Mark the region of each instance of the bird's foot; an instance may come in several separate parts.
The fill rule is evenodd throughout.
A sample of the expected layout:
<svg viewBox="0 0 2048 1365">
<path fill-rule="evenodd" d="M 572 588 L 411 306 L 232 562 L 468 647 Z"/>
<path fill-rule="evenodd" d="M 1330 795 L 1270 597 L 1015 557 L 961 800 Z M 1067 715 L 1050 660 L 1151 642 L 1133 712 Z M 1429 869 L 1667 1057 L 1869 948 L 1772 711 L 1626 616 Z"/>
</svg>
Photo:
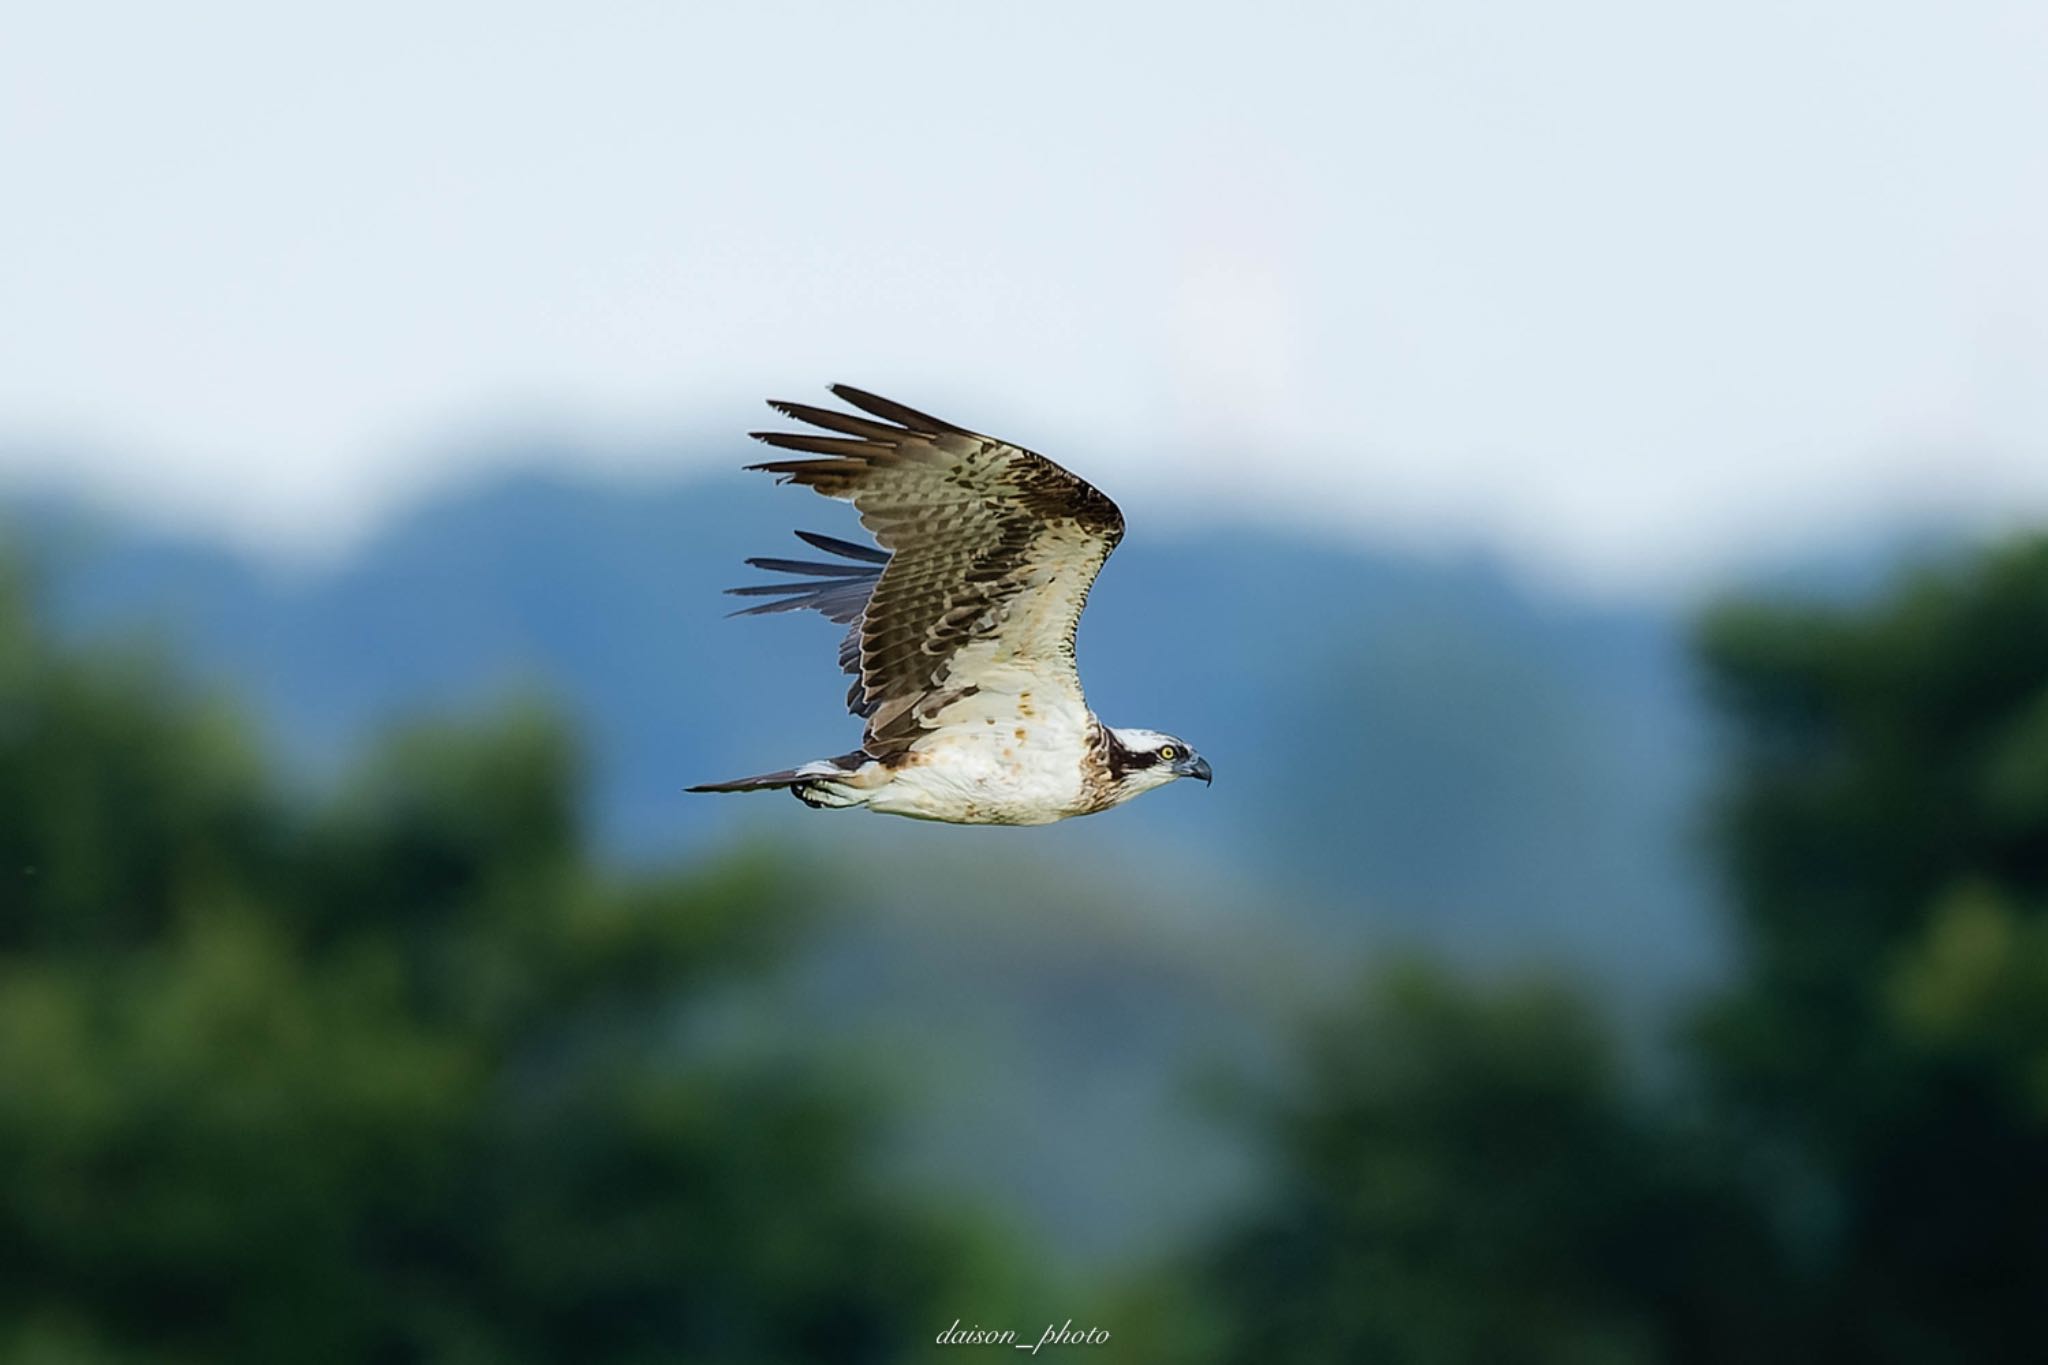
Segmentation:
<svg viewBox="0 0 2048 1365">
<path fill-rule="evenodd" d="M 835 809 L 864 804 L 870 794 L 841 783 L 829 781 L 805 781 L 793 785 L 790 789 L 797 799 L 815 809 Z"/>
</svg>

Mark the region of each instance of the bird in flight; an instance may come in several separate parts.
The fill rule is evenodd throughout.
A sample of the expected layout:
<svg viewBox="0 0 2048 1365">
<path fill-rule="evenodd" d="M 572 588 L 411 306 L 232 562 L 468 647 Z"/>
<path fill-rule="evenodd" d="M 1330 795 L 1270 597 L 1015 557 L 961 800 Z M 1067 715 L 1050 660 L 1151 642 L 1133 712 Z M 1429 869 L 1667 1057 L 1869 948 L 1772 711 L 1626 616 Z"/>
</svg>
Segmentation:
<svg viewBox="0 0 2048 1365">
<path fill-rule="evenodd" d="M 832 561 L 750 558 L 751 566 L 792 578 L 729 591 L 769 599 L 736 615 L 811 609 L 850 627 L 839 648 L 839 665 L 854 678 L 846 701 L 866 723 L 862 746 L 850 754 L 768 774 L 689 788 L 702 793 L 786 789 L 812 808 L 865 807 L 874 812 L 962 824 L 1036 825 L 1099 812 L 1185 776 L 1211 782 L 1211 766 L 1183 739 L 1157 730 L 1104 726 L 1086 704 L 1073 653 L 1077 625 L 1095 578 L 1124 533 L 1123 516 L 1109 497 L 1047 458 L 846 385 L 831 390 L 859 414 L 773 401 L 776 411 L 824 432 L 755 432 L 755 440 L 803 456 L 750 466 L 852 504 L 880 549 L 805 531 L 797 535 Z"/>
</svg>

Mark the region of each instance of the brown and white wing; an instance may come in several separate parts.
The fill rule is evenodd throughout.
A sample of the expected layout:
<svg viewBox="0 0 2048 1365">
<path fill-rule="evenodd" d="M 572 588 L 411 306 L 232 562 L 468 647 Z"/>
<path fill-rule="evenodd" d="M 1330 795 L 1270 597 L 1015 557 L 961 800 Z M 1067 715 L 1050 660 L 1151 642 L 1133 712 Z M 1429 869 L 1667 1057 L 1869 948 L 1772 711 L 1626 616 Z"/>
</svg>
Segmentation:
<svg viewBox="0 0 2048 1365">
<path fill-rule="evenodd" d="M 854 504 L 864 525 L 889 554 L 852 623 L 842 660 L 856 676 L 849 702 L 868 722 L 864 748 L 877 758 L 898 757 L 930 732 L 965 717 L 1035 716 L 1080 727 L 1088 716 L 1073 656 L 1075 632 L 1093 582 L 1123 533 L 1123 517 L 1112 501 L 1089 484 L 1042 456 L 850 387 L 836 384 L 831 391 L 866 416 L 777 401 L 776 410 L 830 434 L 760 432 L 755 438 L 806 457 L 751 466 Z"/>
</svg>

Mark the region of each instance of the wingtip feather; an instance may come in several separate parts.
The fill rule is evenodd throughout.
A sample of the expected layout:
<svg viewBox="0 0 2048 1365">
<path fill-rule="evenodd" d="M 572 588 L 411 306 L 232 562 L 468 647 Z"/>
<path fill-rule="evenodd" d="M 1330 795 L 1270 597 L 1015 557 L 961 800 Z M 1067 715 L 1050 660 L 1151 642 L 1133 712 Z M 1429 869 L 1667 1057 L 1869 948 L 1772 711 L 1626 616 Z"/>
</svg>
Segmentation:
<svg viewBox="0 0 2048 1365">
<path fill-rule="evenodd" d="M 965 429 L 921 411 L 848 384 L 834 383 L 829 390 L 839 399 L 875 416 L 897 424 L 910 431 L 929 436 L 945 433 L 966 434 Z"/>
</svg>

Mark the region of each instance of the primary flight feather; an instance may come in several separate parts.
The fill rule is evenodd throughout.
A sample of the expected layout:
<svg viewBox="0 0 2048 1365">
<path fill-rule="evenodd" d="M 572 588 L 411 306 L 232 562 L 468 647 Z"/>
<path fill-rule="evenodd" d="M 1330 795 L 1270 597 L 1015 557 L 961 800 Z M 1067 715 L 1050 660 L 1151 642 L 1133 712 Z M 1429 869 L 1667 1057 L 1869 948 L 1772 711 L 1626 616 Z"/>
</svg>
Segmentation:
<svg viewBox="0 0 2048 1365">
<path fill-rule="evenodd" d="M 815 809 L 863 806 L 877 812 L 953 823 L 1034 825 L 1101 811 L 1185 775 L 1211 781 L 1210 765 L 1179 737 L 1157 731 L 1104 726 L 1087 706 L 1074 660 L 1075 631 L 1094 579 L 1123 535 L 1123 517 L 1113 502 L 1085 481 L 1041 456 L 843 384 L 831 392 L 865 416 L 783 401 L 769 406 L 822 432 L 757 432 L 754 439 L 801 456 L 750 466 L 853 504 L 879 549 L 805 531 L 797 535 L 832 561 L 750 558 L 753 567 L 793 576 L 786 581 L 730 590 L 767 599 L 738 615 L 812 609 L 849 628 L 838 655 L 852 681 L 847 705 L 867 722 L 861 749 L 783 771 L 689 789 L 710 792 L 787 789 Z"/>
</svg>

